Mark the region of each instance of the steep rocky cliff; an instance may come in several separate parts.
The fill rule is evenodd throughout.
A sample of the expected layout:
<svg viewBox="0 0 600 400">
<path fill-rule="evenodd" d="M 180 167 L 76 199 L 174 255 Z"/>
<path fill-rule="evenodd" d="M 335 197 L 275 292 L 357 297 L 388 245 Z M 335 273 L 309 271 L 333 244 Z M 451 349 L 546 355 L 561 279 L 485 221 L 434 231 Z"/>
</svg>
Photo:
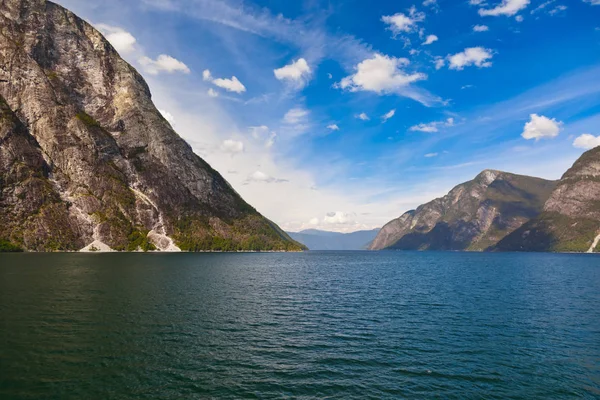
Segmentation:
<svg viewBox="0 0 600 400">
<path fill-rule="evenodd" d="M 194 153 L 189 145 L 177 135 L 153 104 L 148 86 L 134 68 L 124 61 L 97 30 L 64 8 L 45 0 L 0 0 L 0 227 L 0 242 L 38 251 L 112 248 L 118 250 L 154 249 L 169 250 L 298 250 L 302 247 L 243 200 L 218 173 Z"/>
<path fill-rule="evenodd" d="M 501 251 L 556 251 L 589 252 L 598 251 L 600 235 L 600 146 L 584 153 L 562 177 L 546 203 L 541 214 L 501 241 L 494 249 Z"/>
<path fill-rule="evenodd" d="M 461 250 L 482 251 L 489 248 L 530 219 L 539 215 L 545 202 L 555 186 L 555 182 L 531 177 L 516 175 L 498 171 L 486 170 L 479 174 L 474 180 L 458 185 L 445 196 L 437 199 L 408 212 L 384 226 L 370 247 L 372 250 L 391 249 L 416 250 Z"/>
</svg>

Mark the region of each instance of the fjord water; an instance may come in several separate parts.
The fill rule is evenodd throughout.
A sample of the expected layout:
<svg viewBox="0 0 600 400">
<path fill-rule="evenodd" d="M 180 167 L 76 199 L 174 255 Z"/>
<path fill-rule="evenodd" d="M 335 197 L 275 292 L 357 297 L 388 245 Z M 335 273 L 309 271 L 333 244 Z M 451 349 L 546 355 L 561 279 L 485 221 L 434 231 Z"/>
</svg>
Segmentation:
<svg viewBox="0 0 600 400">
<path fill-rule="evenodd" d="M 386 398 L 525 399 L 600 398 L 600 258 L 594 255 L 427 253 L 399 252 L 313 252 L 298 254 L 32 254 L 0 255 L 0 399 L 79 399 L 332 398 L 347 399 Z"/>
</svg>

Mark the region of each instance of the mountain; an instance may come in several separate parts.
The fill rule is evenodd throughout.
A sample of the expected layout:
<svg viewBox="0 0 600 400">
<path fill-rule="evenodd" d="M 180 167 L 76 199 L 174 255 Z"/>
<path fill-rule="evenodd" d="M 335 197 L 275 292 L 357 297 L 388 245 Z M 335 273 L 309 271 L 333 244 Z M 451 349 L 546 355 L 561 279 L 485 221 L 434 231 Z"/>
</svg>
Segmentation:
<svg viewBox="0 0 600 400">
<path fill-rule="evenodd" d="M 305 245 L 311 250 L 363 250 L 367 249 L 379 231 L 379 229 L 359 231 L 345 234 L 341 233 L 324 231 L 313 229 L 309 229 L 298 232 L 287 232 L 293 239 Z"/>
<path fill-rule="evenodd" d="M 83 249 L 150 250 L 300 250 L 304 248 L 244 201 L 220 174 L 194 153 L 189 145 L 179 137 L 153 104 L 150 91 L 142 76 L 124 60 L 96 29 L 66 9 L 46 0 L 1 0 L 0 5 L 0 199 L 0 242 L 3 248 L 17 247 L 33 251 L 76 250 Z"/>
<path fill-rule="evenodd" d="M 584 153 L 562 177 L 546 203 L 541 214 L 527 223 L 499 242 L 495 249 L 499 251 L 528 251 L 589 252 L 598 251 L 597 246 L 600 239 L 600 146 Z"/>
<path fill-rule="evenodd" d="M 383 227 L 369 248 L 373 250 L 390 249 L 417 250 L 458 250 L 481 251 L 488 249 L 510 233 L 532 218 L 538 216 L 557 182 L 491 170 L 485 170 L 474 179 L 455 187 L 445 196 L 432 201 L 404 214 Z"/>
</svg>

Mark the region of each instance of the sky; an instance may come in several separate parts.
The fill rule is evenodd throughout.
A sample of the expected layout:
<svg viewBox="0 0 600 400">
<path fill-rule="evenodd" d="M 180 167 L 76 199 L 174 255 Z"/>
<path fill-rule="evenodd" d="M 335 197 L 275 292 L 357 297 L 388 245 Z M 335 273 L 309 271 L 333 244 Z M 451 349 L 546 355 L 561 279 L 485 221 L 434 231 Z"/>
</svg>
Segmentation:
<svg viewBox="0 0 600 400">
<path fill-rule="evenodd" d="M 195 152 L 217 169 L 252 206 L 290 232 L 311 228 L 342 232 L 380 227 L 401 214 L 448 192 L 451 188 L 487 168 L 557 180 L 585 150 L 600 144 L 600 0 L 423 0 L 419 1 L 353 0 L 109 0 L 57 0 L 102 31 L 124 59 L 131 63 L 147 80 L 158 108 Z"/>
</svg>

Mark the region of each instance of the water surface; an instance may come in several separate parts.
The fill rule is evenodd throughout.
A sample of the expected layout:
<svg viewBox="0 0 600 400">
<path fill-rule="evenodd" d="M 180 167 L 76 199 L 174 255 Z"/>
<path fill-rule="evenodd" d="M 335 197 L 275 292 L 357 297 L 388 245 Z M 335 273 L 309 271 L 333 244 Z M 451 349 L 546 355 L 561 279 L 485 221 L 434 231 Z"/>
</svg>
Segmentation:
<svg viewBox="0 0 600 400">
<path fill-rule="evenodd" d="M 298 398 L 365 399 L 369 398 L 528 399 L 600 398 L 600 257 L 593 255 L 426 253 L 399 252 L 312 252 L 300 254 L 32 254 L 0 255 L 0 399 L 111 399 Z"/>
</svg>

